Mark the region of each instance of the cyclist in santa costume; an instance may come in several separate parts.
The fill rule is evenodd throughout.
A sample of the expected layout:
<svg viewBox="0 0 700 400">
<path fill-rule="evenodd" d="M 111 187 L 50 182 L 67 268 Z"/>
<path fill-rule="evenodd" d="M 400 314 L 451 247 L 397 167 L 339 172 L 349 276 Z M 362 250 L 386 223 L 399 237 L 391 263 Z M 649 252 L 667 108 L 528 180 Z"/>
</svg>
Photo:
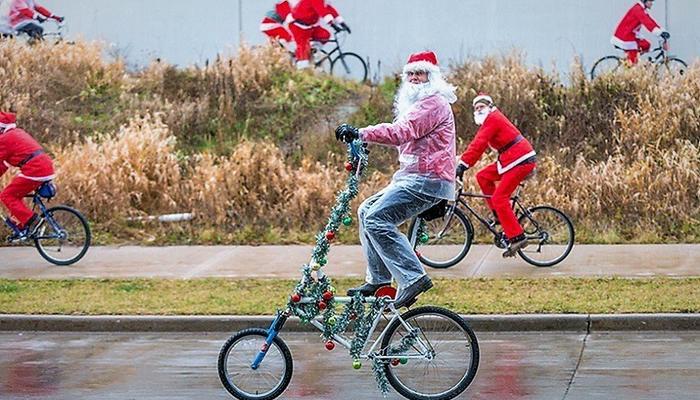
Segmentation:
<svg viewBox="0 0 700 400">
<path fill-rule="evenodd" d="M 19 168 L 20 172 L 0 194 L 0 202 L 6 207 L 10 214 L 6 222 L 15 227 L 21 234 L 10 238 L 13 239 L 27 235 L 31 226 L 36 219 L 36 215 L 26 206 L 23 200 L 26 195 L 36 190 L 42 183 L 53 179 L 55 175 L 52 161 L 36 140 L 23 130 L 16 127 L 16 114 L 0 112 L 0 177 L 11 167 Z"/>
<path fill-rule="evenodd" d="M 289 45 L 294 41 L 291 33 L 287 27 L 293 20 L 291 12 L 291 7 L 289 1 L 285 0 L 276 3 L 273 9 L 267 12 L 260 26 L 260 30 L 272 40 L 276 40 L 282 43 L 285 47 L 289 48 Z"/>
<path fill-rule="evenodd" d="M 519 184 L 534 170 L 536 165 L 535 152 L 532 146 L 500 110 L 495 107 L 493 100 L 489 95 L 481 94 L 473 99 L 475 123 L 481 126 L 466 150 L 461 156 L 457 171 L 457 177 L 461 180 L 465 171 L 476 164 L 489 146 L 499 152 L 497 161 L 480 170 L 476 175 L 477 182 L 482 190 L 483 194 L 492 196 L 486 200 L 495 217 L 493 223 L 500 223 L 509 242 L 509 247 L 503 255 L 507 257 L 513 256 L 521 249 L 528 245 L 524 232 L 515 215 L 511 206 L 510 197 Z"/>
<path fill-rule="evenodd" d="M 670 34 L 660 27 L 660 25 L 648 14 L 653 5 L 654 0 L 646 0 L 644 1 L 639 1 L 633 6 L 627 12 L 619 23 L 611 40 L 612 44 L 626 52 L 629 62 L 633 64 L 637 63 L 639 54 L 648 52 L 652 44 L 641 37 L 640 32 L 642 26 L 652 33 L 666 40 L 670 38 Z"/>
<path fill-rule="evenodd" d="M 63 22 L 64 18 L 55 15 L 45 8 L 39 5 L 33 0 L 11 0 L 10 11 L 9 16 L 10 24 L 14 30 L 25 33 L 32 38 L 38 40 L 42 39 L 43 29 L 39 23 L 43 22 L 47 19 L 53 19 L 59 22 Z"/>
<path fill-rule="evenodd" d="M 346 30 L 350 33 L 350 29 L 334 7 L 330 5 L 324 0 L 300 0 L 292 6 L 292 16 L 294 21 L 290 25 L 290 29 L 294 37 L 296 44 L 296 56 L 298 68 L 307 68 L 309 64 L 311 49 L 311 40 L 324 43 L 330 39 L 330 32 L 321 26 L 321 20 L 337 31 Z"/>
</svg>

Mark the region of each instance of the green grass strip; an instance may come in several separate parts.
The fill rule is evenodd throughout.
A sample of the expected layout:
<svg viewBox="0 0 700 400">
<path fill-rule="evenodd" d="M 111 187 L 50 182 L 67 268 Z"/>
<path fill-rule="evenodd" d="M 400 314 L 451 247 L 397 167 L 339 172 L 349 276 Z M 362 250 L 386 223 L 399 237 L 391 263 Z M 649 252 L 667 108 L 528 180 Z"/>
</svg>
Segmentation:
<svg viewBox="0 0 700 400">
<path fill-rule="evenodd" d="M 118 280 L 0 280 L 0 313 L 7 314 L 133 315 L 269 315 L 284 304 L 295 282 L 291 280 L 235 279 L 216 279 L 177 280 L 140 279 Z M 673 279 L 669 278 L 628 279 L 618 278 L 557 278 L 553 279 L 436 279 L 434 288 L 421 297 L 419 304 L 440 305 L 464 314 L 576 313 L 700 313 L 700 278 Z M 339 293 L 344 293 L 346 289 L 362 281 L 355 279 L 334 279 Z"/>
</svg>

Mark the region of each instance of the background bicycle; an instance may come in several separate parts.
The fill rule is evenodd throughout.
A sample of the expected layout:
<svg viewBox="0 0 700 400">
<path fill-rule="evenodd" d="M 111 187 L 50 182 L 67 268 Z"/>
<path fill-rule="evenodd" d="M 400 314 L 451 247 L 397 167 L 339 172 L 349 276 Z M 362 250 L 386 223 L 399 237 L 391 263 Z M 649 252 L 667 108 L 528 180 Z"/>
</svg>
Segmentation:
<svg viewBox="0 0 700 400">
<path fill-rule="evenodd" d="M 41 22 L 44 31 L 41 35 L 41 40 L 51 44 L 56 44 L 62 42 L 64 38 L 66 27 L 64 22 L 59 22 L 52 19 Z M 13 32 L 4 34 L 4 38 L 12 38 L 31 44 L 37 43 L 39 40 L 22 31 L 13 31 Z M 45 25 L 48 21 L 49 25 Z"/>
<path fill-rule="evenodd" d="M 659 42 L 659 46 L 649 52 L 648 62 L 652 64 L 660 76 L 668 75 L 677 76 L 683 76 L 688 68 L 687 63 L 679 58 L 669 55 L 668 50 L 668 41 L 662 38 Z M 607 73 L 612 73 L 621 69 L 629 66 L 626 56 L 610 55 L 598 60 L 593 66 L 590 73 L 591 79 L 595 79 L 597 77 Z"/>
<path fill-rule="evenodd" d="M 33 210 L 39 217 L 37 221 L 27 236 L 14 239 L 10 236 L 7 240 L 9 244 L 18 244 L 33 243 L 42 257 L 51 263 L 63 266 L 74 264 L 85 255 L 91 243 L 91 233 L 89 225 L 86 219 L 79 211 L 64 205 L 59 205 L 49 208 L 44 204 L 44 200 L 49 201 L 56 195 L 56 189 L 52 182 L 46 182 L 34 193 L 26 197 L 32 198 Z M 4 216 L 0 214 L 0 217 L 15 235 L 19 234 L 17 228 L 9 224 Z"/>
<path fill-rule="evenodd" d="M 312 42 L 311 50 L 312 52 L 312 64 L 317 68 L 331 75 L 345 79 L 360 82 L 366 82 L 369 73 L 367 64 L 361 56 L 352 52 L 346 52 L 341 49 L 342 45 L 347 38 L 348 32 L 344 30 L 334 30 L 333 34 L 333 38 L 324 43 L 318 42 Z M 283 46 L 289 52 L 293 61 L 295 61 L 294 53 Z M 333 46 L 332 48 L 325 47 L 326 45 Z"/>
<path fill-rule="evenodd" d="M 431 220 L 419 217 L 414 218 L 409 225 L 409 238 L 420 259 L 425 265 L 435 268 L 448 268 L 457 264 L 466 256 L 474 240 L 474 228 L 469 216 L 477 219 L 493 236 L 494 243 L 498 248 L 505 249 L 507 245 L 505 236 L 498 225 L 492 223 L 481 215 L 469 204 L 468 200 L 488 198 L 488 196 L 476 193 L 464 192 L 460 184 L 456 197 L 456 202 L 445 206 L 444 214 Z M 521 258 L 530 264 L 540 267 L 550 267 L 563 261 L 571 251 L 574 243 L 574 227 L 569 217 L 563 212 L 553 207 L 544 205 L 532 207 L 525 205 L 519 195 L 524 186 L 522 182 L 511 199 L 512 206 L 529 242 L 529 246 L 517 252 Z M 470 216 L 460 209 L 460 205 L 467 210 Z"/>
</svg>

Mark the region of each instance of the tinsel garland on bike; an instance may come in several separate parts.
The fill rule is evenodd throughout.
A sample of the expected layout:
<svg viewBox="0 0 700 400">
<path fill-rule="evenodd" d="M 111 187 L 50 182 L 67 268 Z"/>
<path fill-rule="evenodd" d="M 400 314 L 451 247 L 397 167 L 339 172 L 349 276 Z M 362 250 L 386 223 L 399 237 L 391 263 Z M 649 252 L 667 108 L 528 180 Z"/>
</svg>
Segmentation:
<svg viewBox="0 0 700 400">
<path fill-rule="evenodd" d="M 299 318 L 304 323 L 309 323 L 317 317 L 322 316 L 324 330 L 322 334 L 327 349 L 332 350 L 335 346 L 333 339 L 334 335 L 343 333 L 352 322 L 354 334 L 351 343 L 350 354 L 353 360 L 353 368 L 357 369 L 361 368 L 360 355 L 376 315 L 383 309 L 386 301 L 383 297 L 369 305 L 358 292 L 340 313 L 336 313 L 335 290 L 330 280 L 321 270 L 327 263 L 327 255 L 341 225 L 349 226 L 352 222 L 350 202 L 357 196 L 360 177 L 368 162 L 367 153 L 363 144 L 357 140 L 348 149 L 348 156 L 345 168 L 348 173 L 344 190 L 339 193 L 326 225 L 317 235 L 310 263 L 302 266 L 302 276 L 289 299 L 287 306 L 288 311 Z M 388 393 L 388 382 L 385 372 L 386 362 L 374 358 L 373 363 L 373 371 L 379 387 L 384 394 Z M 320 279 L 314 279 L 312 272 L 320 272 Z M 388 354 L 396 352 L 392 347 Z M 410 339 L 405 345 L 412 345 Z"/>
</svg>

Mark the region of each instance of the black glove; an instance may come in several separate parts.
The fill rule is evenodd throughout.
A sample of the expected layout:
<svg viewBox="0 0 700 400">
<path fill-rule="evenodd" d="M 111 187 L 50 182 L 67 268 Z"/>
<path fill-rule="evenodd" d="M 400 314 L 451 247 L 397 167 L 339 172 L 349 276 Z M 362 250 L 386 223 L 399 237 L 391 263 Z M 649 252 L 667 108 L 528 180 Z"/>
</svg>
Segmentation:
<svg viewBox="0 0 700 400">
<path fill-rule="evenodd" d="M 665 31 L 663 31 L 660 35 L 661 38 L 665 40 L 671 39 L 670 38 L 670 33 Z"/>
<path fill-rule="evenodd" d="M 331 27 L 336 33 L 342 31 L 342 28 L 336 24 L 332 22 L 330 24 Z"/>
<path fill-rule="evenodd" d="M 341 28 L 345 30 L 350 34 L 351 34 L 351 30 L 348 25 L 344 22 L 343 21 L 340 25 Z"/>
<path fill-rule="evenodd" d="M 359 138 L 359 130 L 353 126 L 348 124 L 343 124 L 338 126 L 335 131 L 335 135 L 337 140 L 342 141 L 346 143 L 350 143 L 354 140 Z"/>
<path fill-rule="evenodd" d="M 41 16 L 37 16 L 36 19 L 39 23 L 43 23 L 48 19 Z"/>
<path fill-rule="evenodd" d="M 470 168 L 461 162 L 457 167 L 456 172 L 456 177 L 460 179 L 461 180 L 463 180 L 464 171 L 465 172 Z"/>
</svg>

